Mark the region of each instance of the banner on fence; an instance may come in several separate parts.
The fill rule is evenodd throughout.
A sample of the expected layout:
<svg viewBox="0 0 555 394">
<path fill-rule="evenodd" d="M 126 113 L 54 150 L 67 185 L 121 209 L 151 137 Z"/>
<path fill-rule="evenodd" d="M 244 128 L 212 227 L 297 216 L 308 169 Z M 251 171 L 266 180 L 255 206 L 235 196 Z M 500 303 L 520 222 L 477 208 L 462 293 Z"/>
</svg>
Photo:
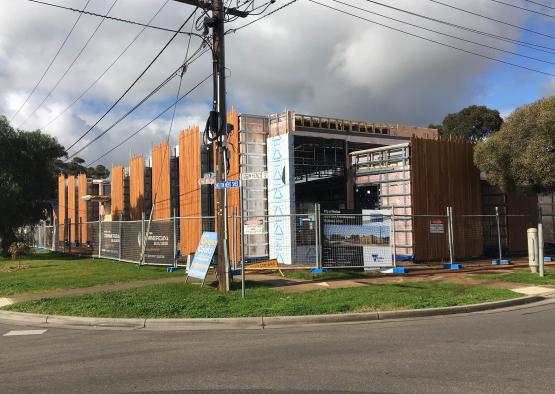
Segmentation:
<svg viewBox="0 0 555 394">
<path fill-rule="evenodd" d="M 323 254 L 324 266 L 345 266 L 371 268 L 387 267 L 392 266 L 392 255 L 390 235 L 390 212 L 386 210 L 335 210 L 331 211 L 324 211 L 322 215 L 323 235 Z"/>
</svg>

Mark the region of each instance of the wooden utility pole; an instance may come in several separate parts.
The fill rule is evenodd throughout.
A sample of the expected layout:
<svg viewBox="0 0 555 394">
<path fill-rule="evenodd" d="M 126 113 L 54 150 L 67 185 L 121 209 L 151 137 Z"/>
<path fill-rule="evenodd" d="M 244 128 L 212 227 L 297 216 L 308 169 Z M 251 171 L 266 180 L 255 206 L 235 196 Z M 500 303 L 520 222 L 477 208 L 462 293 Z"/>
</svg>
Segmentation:
<svg viewBox="0 0 555 394">
<path fill-rule="evenodd" d="M 179 2 L 199 7 L 207 11 L 212 10 L 212 18 L 205 17 L 204 26 L 212 29 L 213 34 L 212 41 L 213 75 L 213 110 L 217 114 L 216 131 L 216 162 L 215 175 L 217 183 L 225 181 L 225 172 L 227 167 L 225 154 L 227 145 L 227 115 L 225 69 L 225 18 L 226 14 L 242 17 L 248 16 L 248 12 L 243 11 L 232 8 L 225 8 L 223 0 L 214 0 L 210 2 L 203 0 L 174 0 Z M 225 291 L 229 288 L 230 278 L 228 263 L 228 246 L 226 236 L 226 224 L 227 208 L 225 198 L 225 188 L 214 189 L 216 208 L 216 222 L 218 242 L 216 261 L 216 271 L 218 278 L 218 290 Z"/>
<path fill-rule="evenodd" d="M 227 144 L 227 127 L 225 69 L 225 37 L 224 26 L 225 12 L 223 4 L 223 0 L 212 0 L 213 46 L 213 74 L 214 96 L 214 109 L 218 114 L 218 119 L 216 147 L 216 182 L 219 183 L 225 181 L 225 173 L 226 169 L 225 156 L 225 152 Z M 225 291 L 228 289 L 229 279 L 229 270 L 227 266 L 228 262 L 227 255 L 226 223 L 227 208 L 225 198 L 225 189 L 221 188 L 215 190 L 216 196 L 216 210 L 218 241 L 216 270 L 218 277 L 218 290 Z"/>
</svg>

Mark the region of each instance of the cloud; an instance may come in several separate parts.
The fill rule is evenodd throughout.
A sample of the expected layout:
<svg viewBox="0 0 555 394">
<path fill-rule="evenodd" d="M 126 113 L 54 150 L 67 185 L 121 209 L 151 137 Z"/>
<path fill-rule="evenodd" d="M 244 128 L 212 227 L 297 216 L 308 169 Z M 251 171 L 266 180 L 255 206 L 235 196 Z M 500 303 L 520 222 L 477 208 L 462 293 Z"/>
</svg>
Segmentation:
<svg viewBox="0 0 555 394">
<path fill-rule="evenodd" d="M 275 14 L 227 36 L 226 55 L 230 75 L 227 88 L 230 103 L 244 113 L 265 114 L 290 109 L 303 113 L 382 122 L 423 125 L 440 120 L 447 114 L 469 104 L 485 90 L 482 77 L 496 67 L 495 63 L 320 7 L 305 0 L 301 0 Z M 11 117 L 29 93 L 75 21 L 77 14 L 23 1 L 0 0 L 3 11 L 0 15 L 0 111 Z M 46 129 L 67 146 L 92 125 L 148 64 L 172 34 L 148 29 L 87 95 Z M 24 128 L 41 127 L 62 111 L 115 59 L 141 29 L 137 26 L 107 20 L 64 80 L 45 104 L 25 123 Z M 84 141 L 97 135 L 168 76 L 184 59 L 188 38 L 180 35 L 168 48 L 123 101 Z M 175 98 L 177 83 L 176 78 L 146 104 L 82 154 L 85 159 L 92 160 L 149 121 Z M 13 123 L 17 125 L 30 115 L 75 56 L 99 22 L 98 18 L 84 15 L 43 82 Z M 519 38 L 518 30 L 455 11 L 424 0 L 405 1 L 396 0 L 386 2 L 395 6 L 515 39 Z M 143 153 L 167 134 L 170 119 L 165 116 L 152 124 L 131 141 L 105 158 L 102 163 L 126 162 L 130 152 Z M 203 123 L 210 108 L 211 85 L 210 81 L 178 106 L 174 130 L 181 129 L 194 122 Z M 514 50 L 511 45 L 426 21 L 359 0 L 349 2 L 372 11 L 492 45 Z M 144 22 L 148 21 L 165 0 L 119 0 L 111 15 Z M 503 54 L 449 38 L 443 37 L 357 10 L 350 9 L 352 13 L 363 15 L 369 19 L 468 50 L 500 58 Z M 193 8 L 170 0 L 153 24 L 175 29 L 181 25 Z M 190 67 L 184 78 L 183 93 L 211 72 L 211 61 L 208 53 Z M 492 15 L 492 3 L 487 0 L 466 1 L 458 0 L 451 4 Z M 503 6 L 495 16 L 518 24 L 525 24 L 529 15 Z M 90 3 L 91 11 L 104 13 L 114 0 L 96 0 Z M 86 1 L 57 0 L 58 4 L 80 8 Z M 329 0 L 320 0 L 337 8 L 349 9 Z M 201 41 L 195 38 L 191 43 L 191 50 L 197 49 Z M 232 25 L 239 26 L 246 22 L 239 20 Z M 274 8 L 287 2 L 279 0 Z"/>
</svg>

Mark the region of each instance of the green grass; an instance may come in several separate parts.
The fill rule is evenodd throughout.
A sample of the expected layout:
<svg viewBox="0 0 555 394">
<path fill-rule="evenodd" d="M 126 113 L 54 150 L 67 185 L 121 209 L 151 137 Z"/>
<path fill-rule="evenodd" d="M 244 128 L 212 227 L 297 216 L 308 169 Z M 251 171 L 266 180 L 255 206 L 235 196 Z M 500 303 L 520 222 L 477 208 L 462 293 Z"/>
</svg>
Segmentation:
<svg viewBox="0 0 555 394">
<path fill-rule="evenodd" d="M 480 279 L 491 280 L 496 280 L 508 282 L 528 284 L 543 285 L 555 285 L 555 271 L 546 271 L 543 278 L 536 274 L 529 272 L 516 272 L 505 274 L 490 274 L 474 275 Z"/>
<path fill-rule="evenodd" d="M 374 276 L 380 273 L 378 272 L 346 271 L 329 271 L 321 273 L 312 273 L 307 270 L 283 270 L 284 276 L 288 278 L 298 279 L 302 279 L 315 281 L 326 280 L 334 280 L 355 279 L 366 278 Z"/>
<path fill-rule="evenodd" d="M 6 259 L 0 260 L 0 296 L 11 296 L 53 290 L 67 289 L 128 282 L 139 280 L 162 278 L 172 275 L 183 275 L 183 270 L 171 274 L 166 272 L 165 267 L 158 267 L 144 266 L 140 268 L 133 264 L 113 262 L 109 260 L 84 258 L 82 259 L 50 253 L 39 252 L 23 257 L 17 261 Z M 22 265 L 28 265 L 30 268 L 14 272 L 2 272 L 3 267 L 16 267 L 18 262 Z"/>
<path fill-rule="evenodd" d="M 403 309 L 413 309 L 470 304 L 518 297 L 519 295 L 509 290 L 438 282 L 414 282 L 399 284 L 375 285 L 353 288 L 316 290 L 302 293 L 287 293 L 260 286 L 248 288 L 246 300 L 242 300 L 239 289 L 226 294 L 217 292 L 213 289 L 191 284 L 167 284 L 110 292 L 103 292 L 80 296 L 37 300 L 13 304 L 3 309 L 23 312 L 81 316 L 142 318 L 217 317 L 275 316 L 280 315 L 304 315 Z"/>
</svg>

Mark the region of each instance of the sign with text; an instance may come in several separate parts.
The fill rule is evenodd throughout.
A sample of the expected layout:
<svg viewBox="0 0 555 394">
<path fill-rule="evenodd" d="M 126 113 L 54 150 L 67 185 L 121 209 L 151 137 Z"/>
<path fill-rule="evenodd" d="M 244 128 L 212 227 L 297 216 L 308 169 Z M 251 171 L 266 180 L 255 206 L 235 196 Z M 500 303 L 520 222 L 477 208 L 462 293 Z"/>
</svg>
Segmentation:
<svg viewBox="0 0 555 394">
<path fill-rule="evenodd" d="M 260 172 L 241 173 L 241 180 L 258 180 L 267 179 L 268 177 L 268 173 L 267 171 L 264 171 Z"/>
<path fill-rule="evenodd" d="M 198 246 L 193 260 L 190 266 L 190 270 L 188 272 L 188 277 L 196 278 L 201 280 L 205 279 L 217 246 L 217 232 L 203 232 L 201 239 Z"/>
<path fill-rule="evenodd" d="M 233 181 L 219 182 L 215 183 L 214 185 L 215 189 L 223 189 L 240 187 L 241 183 L 241 181 L 239 180 L 231 180 Z"/>
<path fill-rule="evenodd" d="M 444 234 L 444 227 L 443 220 L 441 219 L 431 219 L 430 222 L 430 233 L 435 234 Z"/>
</svg>

